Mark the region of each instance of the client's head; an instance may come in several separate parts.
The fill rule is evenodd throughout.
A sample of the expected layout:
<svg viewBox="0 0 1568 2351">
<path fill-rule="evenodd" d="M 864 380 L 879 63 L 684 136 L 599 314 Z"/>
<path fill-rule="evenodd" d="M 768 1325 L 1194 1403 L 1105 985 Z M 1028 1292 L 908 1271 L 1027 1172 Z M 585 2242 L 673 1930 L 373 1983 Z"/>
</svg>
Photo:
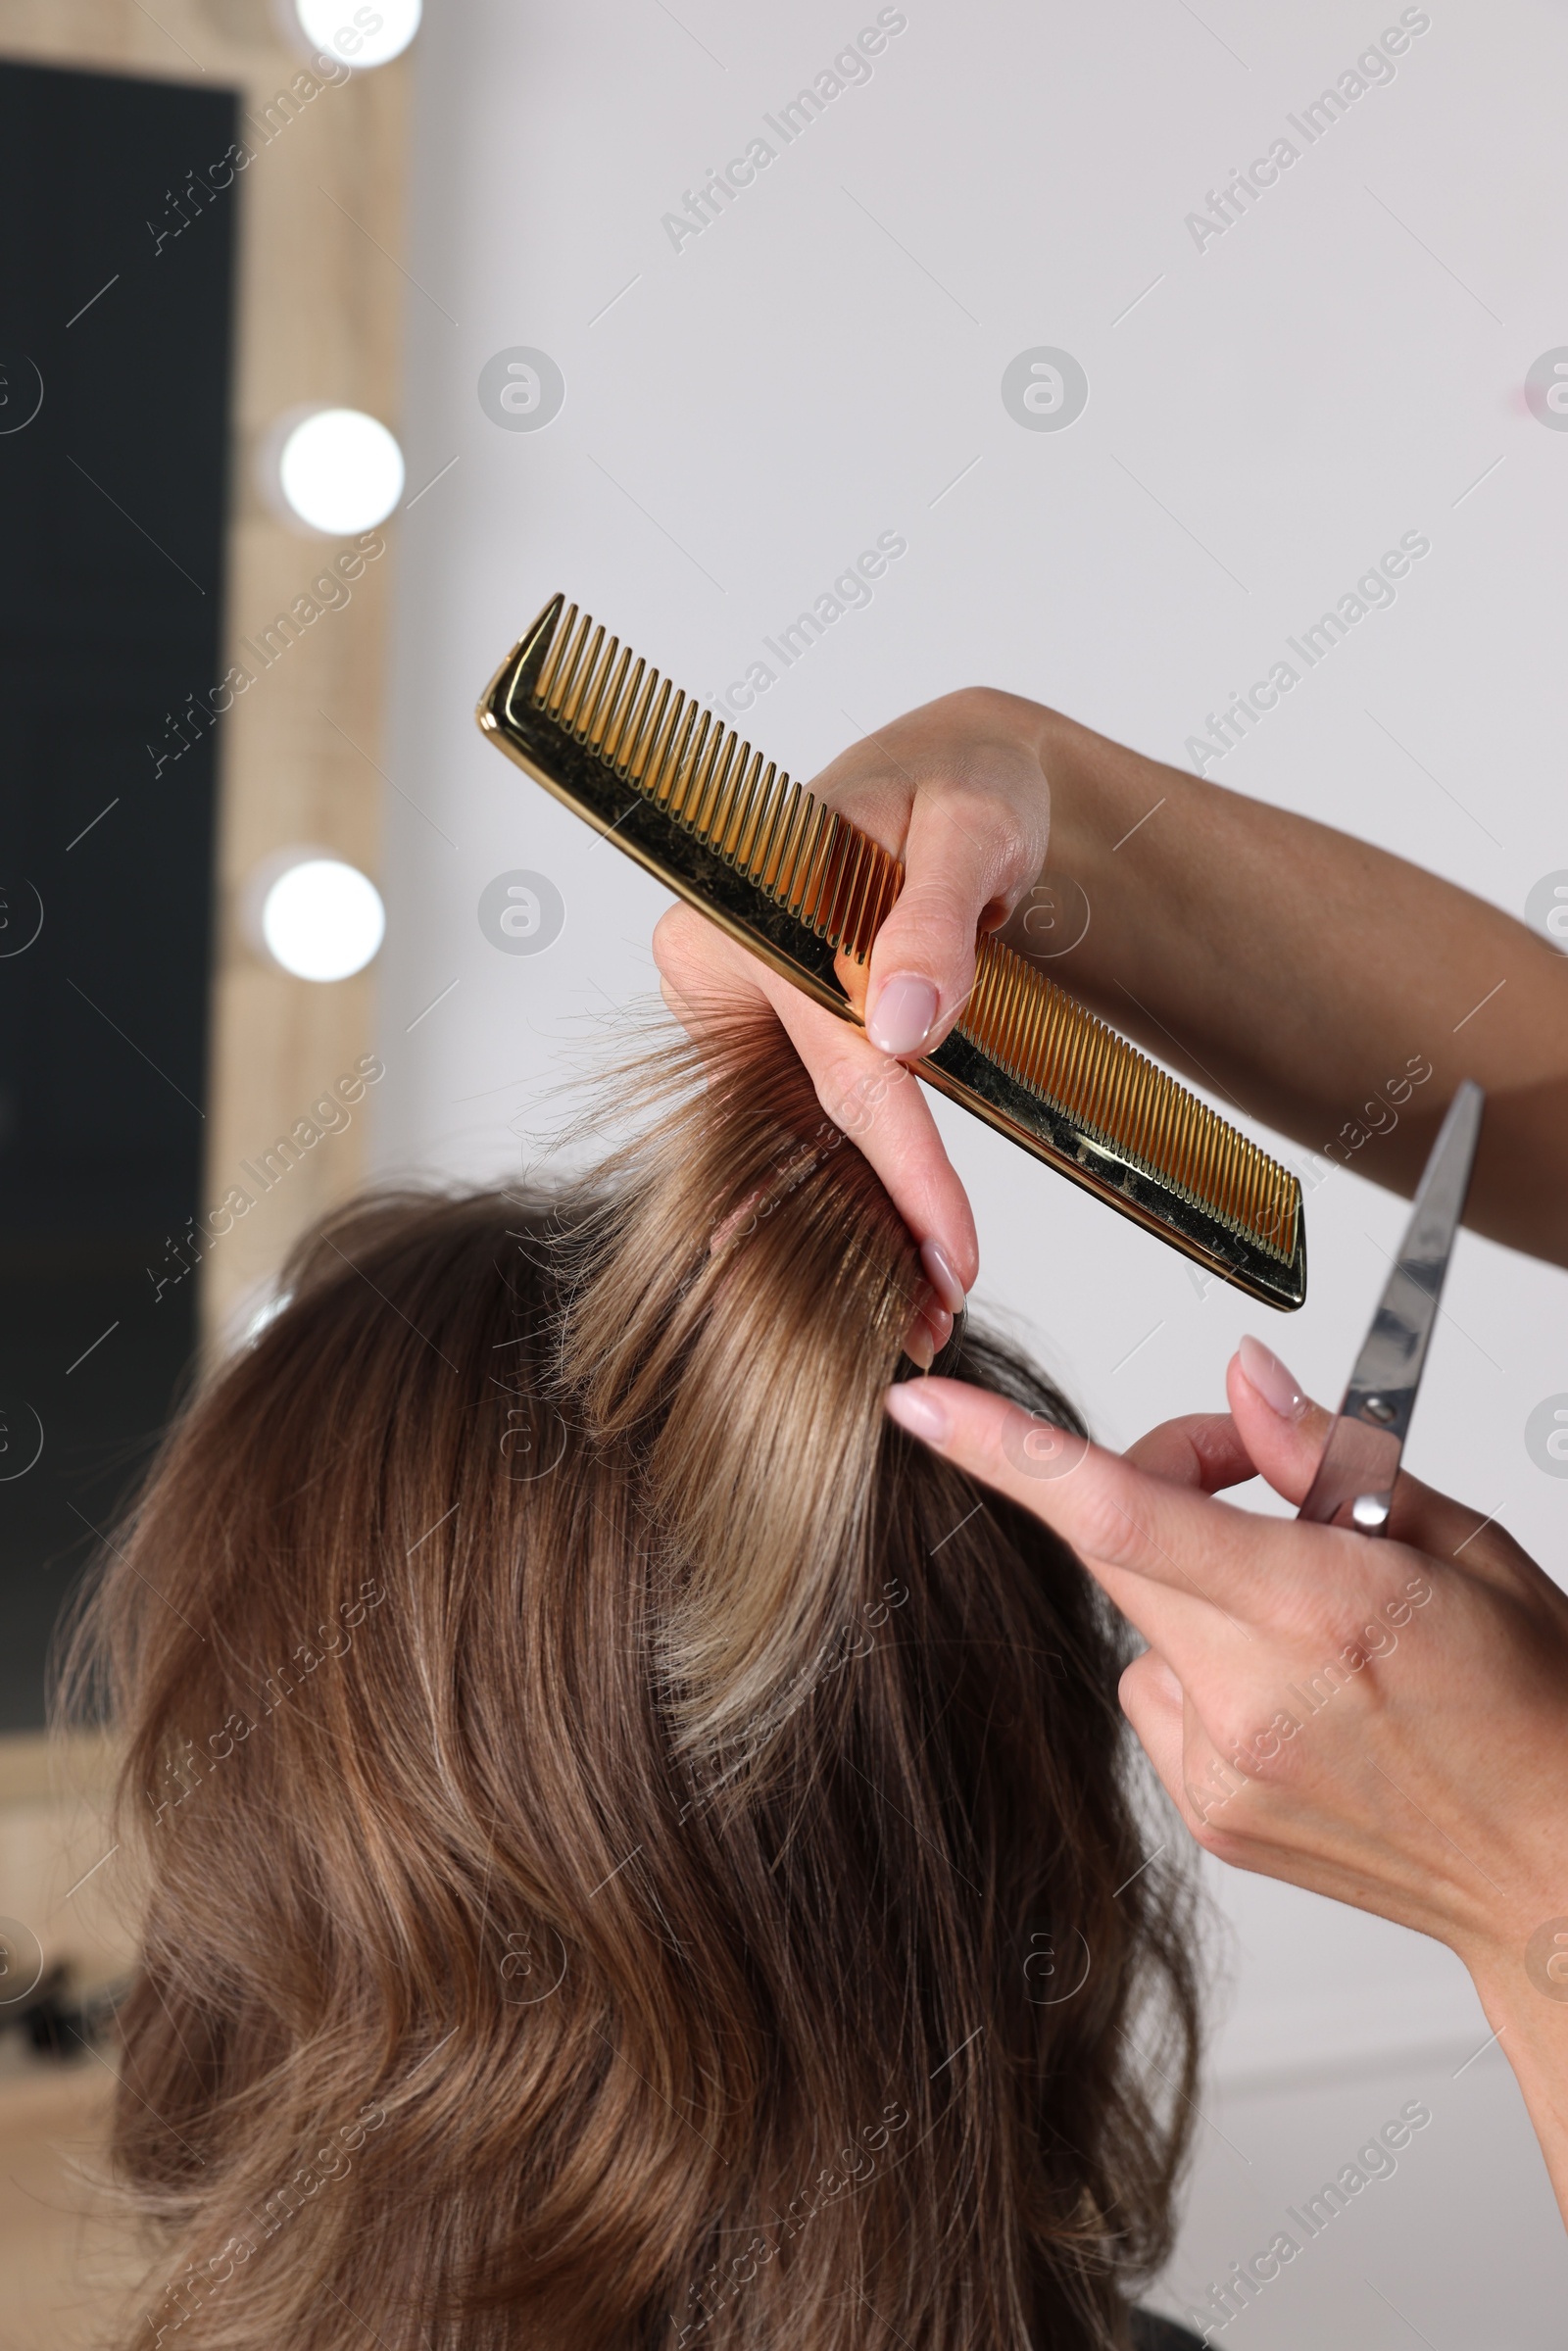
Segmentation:
<svg viewBox="0 0 1568 2351">
<path fill-rule="evenodd" d="M 1123 2343 L 1127 2292 L 1163 2255 L 1191 2076 L 1194 2005 L 1184 1912 L 1128 1793 L 1116 1684 L 1125 1638 L 1088 1577 L 1038 1522 L 904 1439 L 879 1409 L 920 1282 L 914 1249 L 865 1159 L 823 1117 L 783 1042 L 754 1029 L 714 1032 L 649 1132 L 585 1184 L 547 1194 L 378 1197 L 326 1222 L 295 1255 L 281 1310 L 192 1403 L 111 1557 L 80 1639 L 126 1746 L 122 1834 L 141 1863 L 143 1962 L 124 2005 L 116 2165 L 163 2231 L 138 2341 L 309 2351 L 379 2341 L 403 2351 L 627 2351 L 706 2343 L 781 2351 L 1006 2351 Z M 940 1362 L 1070 1425 L 1062 1400 L 1016 1356 L 961 1328 Z"/>
</svg>

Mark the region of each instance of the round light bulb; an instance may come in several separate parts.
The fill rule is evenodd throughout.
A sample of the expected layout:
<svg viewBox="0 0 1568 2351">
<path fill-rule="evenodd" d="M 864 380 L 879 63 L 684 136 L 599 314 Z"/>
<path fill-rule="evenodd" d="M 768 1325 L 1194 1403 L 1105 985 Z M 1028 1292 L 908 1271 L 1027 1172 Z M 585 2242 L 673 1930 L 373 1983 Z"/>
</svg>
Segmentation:
<svg viewBox="0 0 1568 2351">
<path fill-rule="evenodd" d="M 363 969 L 376 954 L 385 932 L 385 916 L 381 898 L 369 879 L 349 863 L 327 857 L 311 857 L 289 864 L 270 882 L 262 902 L 259 927 L 267 952 L 277 964 L 294 976 L 319 982 L 339 981 Z"/>
<path fill-rule="evenodd" d="M 309 412 L 287 429 L 275 454 L 276 487 L 289 514 L 311 529 L 331 536 L 368 531 L 384 520 L 398 504 L 406 482 L 404 460 L 395 436 L 377 419 L 362 412 L 341 408 L 320 408 Z M 268 466 L 270 449 L 262 462 Z"/>
<path fill-rule="evenodd" d="M 360 0 L 294 0 L 294 11 L 301 30 L 313 49 L 333 56 L 357 71 L 383 65 L 399 55 L 411 43 L 421 22 L 421 0 L 373 0 L 373 5 L 360 4 Z"/>
</svg>

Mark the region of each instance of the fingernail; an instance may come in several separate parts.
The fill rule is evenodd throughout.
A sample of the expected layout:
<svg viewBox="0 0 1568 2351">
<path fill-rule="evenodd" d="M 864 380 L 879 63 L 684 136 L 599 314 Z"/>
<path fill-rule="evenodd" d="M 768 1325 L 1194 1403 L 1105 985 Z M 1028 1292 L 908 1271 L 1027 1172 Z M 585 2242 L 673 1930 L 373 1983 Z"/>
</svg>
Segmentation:
<svg viewBox="0 0 1568 2351">
<path fill-rule="evenodd" d="M 1242 1336 L 1238 1351 L 1243 1374 L 1274 1412 L 1289 1420 L 1299 1420 L 1308 1408 L 1308 1399 L 1286 1365 L 1262 1343 L 1249 1336 Z"/>
<path fill-rule="evenodd" d="M 889 979 L 879 992 L 874 1011 L 867 1017 L 866 1032 L 872 1044 L 884 1053 L 903 1056 L 916 1052 L 925 1041 L 938 1015 L 938 992 L 930 980 L 917 975 L 900 972 Z"/>
<path fill-rule="evenodd" d="M 936 1353 L 947 1345 L 954 1327 L 953 1317 L 941 1304 L 931 1291 L 927 1290 L 911 1317 L 902 1349 L 922 1371 L 929 1369 Z"/>
<path fill-rule="evenodd" d="M 934 1239 L 928 1239 L 921 1245 L 920 1256 L 923 1269 L 942 1305 L 950 1314 L 956 1315 L 964 1306 L 966 1294 L 944 1251 Z"/>
<path fill-rule="evenodd" d="M 929 1443 L 939 1444 L 945 1440 L 949 1432 L 948 1414 L 926 1390 L 924 1381 L 901 1383 L 884 1392 L 885 1409 L 893 1419 L 909 1433 Z"/>
</svg>

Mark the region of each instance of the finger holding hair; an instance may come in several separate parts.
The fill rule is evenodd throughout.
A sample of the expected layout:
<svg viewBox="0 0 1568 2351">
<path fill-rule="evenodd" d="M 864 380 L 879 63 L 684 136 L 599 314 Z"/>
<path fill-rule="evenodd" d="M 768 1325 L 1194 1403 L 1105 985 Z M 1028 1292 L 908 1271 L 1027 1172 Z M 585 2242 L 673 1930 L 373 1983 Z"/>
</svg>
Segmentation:
<svg viewBox="0 0 1568 2351">
<path fill-rule="evenodd" d="M 921 1311 L 931 1333 L 932 1349 L 910 1348 L 915 1360 L 926 1363 L 947 1339 L 978 1271 L 978 1247 L 972 1212 L 920 1086 L 904 1067 L 875 1051 L 858 1028 L 825 1010 L 685 906 L 666 911 L 654 933 L 654 954 L 666 1005 L 694 1035 L 700 1036 L 705 1015 L 731 1016 L 748 1008 L 767 1010 L 782 1025 L 809 1075 L 824 1112 L 872 1164 L 916 1245 L 931 1295 Z"/>
</svg>

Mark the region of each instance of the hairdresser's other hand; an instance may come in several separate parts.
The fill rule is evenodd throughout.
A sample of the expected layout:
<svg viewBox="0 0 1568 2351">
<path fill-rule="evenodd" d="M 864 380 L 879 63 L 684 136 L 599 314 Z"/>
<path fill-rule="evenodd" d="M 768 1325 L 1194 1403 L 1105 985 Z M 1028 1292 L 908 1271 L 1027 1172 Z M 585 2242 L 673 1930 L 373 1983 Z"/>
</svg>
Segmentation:
<svg viewBox="0 0 1568 2351">
<path fill-rule="evenodd" d="M 1568 1598 L 1496 1525 L 1408 1477 L 1399 1478 L 1388 1539 L 1251 1514 L 1214 1497 L 1216 1489 L 1258 1474 L 1294 1504 L 1309 1487 L 1329 1423 L 1268 1350 L 1251 1342 L 1229 1369 L 1230 1415 L 1168 1423 L 1122 1458 L 1052 1432 L 1010 1403 L 956 1381 L 916 1381 L 888 1392 L 892 1416 L 977 1477 L 1034 1512 L 1069 1543 L 1150 1645 L 1123 1677 L 1122 1705 L 1194 1837 L 1222 1860 L 1322 1892 L 1436 1936 L 1465 1960 L 1524 2087 L 1568 2218 Z"/>
<path fill-rule="evenodd" d="M 662 918 L 654 945 L 666 1000 L 678 1016 L 708 996 L 757 995 L 773 1006 L 813 1078 L 823 1108 L 860 1145 L 923 1249 L 928 1275 L 949 1311 L 956 1310 L 979 1269 L 970 1208 L 918 1087 L 907 1083 L 903 1063 L 934 1049 L 949 1032 L 972 987 L 977 933 L 1001 927 L 1035 882 L 1045 860 L 1051 798 L 1043 761 L 1047 712 L 1021 698 L 975 688 L 956 693 L 894 720 L 842 755 L 811 784 L 816 794 L 906 862 L 906 883 L 864 968 L 841 962 L 840 977 L 868 1023 L 863 1032 L 816 1007 L 684 908 Z"/>
<path fill-rule="evenodd" d="M 1231 1414 L 1167 1423 L 1122 1458 L 1035 1422 L 1020 1408 L 960 1382 L 928 1379 L 890 1391 L 889 1408 L 911 1432 L 1046 1521 L 1072 1546 L 1150 1645 L 1123 1682 L 1125 1709 L 1195 1837 L 1222 1858 L 1373 1909 L 1466 1949 L 1515 1930 L 1550 1878 L 1568 1904 L 1568 1599 L 1497 1526 L 1404 1475 L 1396 1486 L 1390 1537 L 1381 1540 L 1246 1511 L 1215 1497 L 1215 1489 L 1260 1475 L 1291 1503 L 1304 1498 L 1328 1428 L 1328 1415 L 1302 1397 L 1279 1360 L 1253 1342 L 1229 1371 Z M 920 1415 L 940 1415 L 945 1433 L 920 1426 Z"/>
</svg>

